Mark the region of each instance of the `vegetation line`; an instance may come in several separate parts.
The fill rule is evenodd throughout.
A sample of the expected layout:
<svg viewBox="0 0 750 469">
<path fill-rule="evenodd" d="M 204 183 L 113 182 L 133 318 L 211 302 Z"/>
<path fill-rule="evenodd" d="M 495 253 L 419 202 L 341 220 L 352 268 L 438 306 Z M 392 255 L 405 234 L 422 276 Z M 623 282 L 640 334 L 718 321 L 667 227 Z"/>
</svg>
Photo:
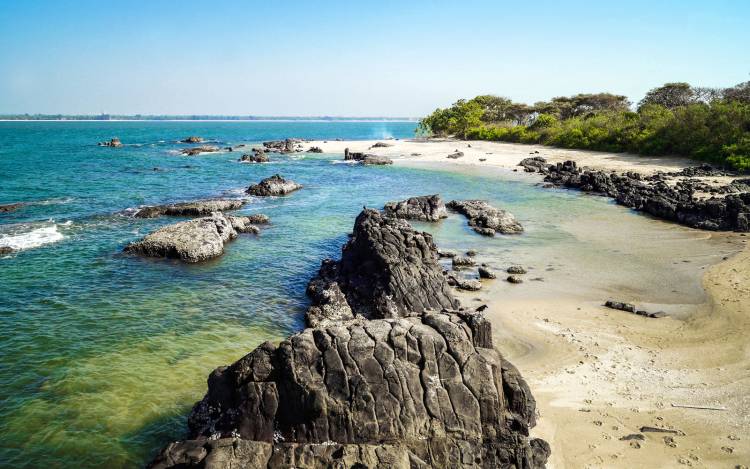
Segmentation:
<svg viewBox="0 0 750 469">
<path fill-rule="evenodd" d="M 548 102 L 541 102 L 531 105 L 516 103 L 507 98 L 491 95 L 478 96 L 470 100 L 459 100 L 449 108 L 437 110 L 420 121 L 417 132 L 422 135 L 448 136 L 452 135 L 458 138 L 538 144 L 569 148 L 617 152 L 629 152 L 649 156 L 677 155 L 711 162 L 742 171 L 750 171 L 750 81 L 728 88 L 707 88 L 693 87 L 686 83 L 669 83 L 649 91 L 634 112 L 627 97 L 608 93 L 580 94 L 570 97 L 557 97 Z"/>
</svg>

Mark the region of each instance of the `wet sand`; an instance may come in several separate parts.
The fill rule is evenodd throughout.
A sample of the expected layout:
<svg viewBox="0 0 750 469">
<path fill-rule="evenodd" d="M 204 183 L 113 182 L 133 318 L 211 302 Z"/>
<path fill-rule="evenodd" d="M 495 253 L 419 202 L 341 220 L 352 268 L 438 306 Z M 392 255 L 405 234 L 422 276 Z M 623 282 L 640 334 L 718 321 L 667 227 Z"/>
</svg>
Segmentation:
<svg viewBox="0 0 750 469">
<path fill-rule="evenodd" d="M 633 213 L 622 207 L 610 206 L 594 214 L 558 221 L 571 238 L 539 249 L 529 245 L 510 249 L 479 248 L 478 259 L 498 270 L 498 280 L 483 281 L 482 291 L 459 294 L 465 305 L 488 304 L 486 315 L 494 325 L 495 345 L 521 370 L 538 402 L 539 420 L 533 434 L 549 441 L 553 450 L 549 468 L 741 467 L 750 465 L 750 306 L 750 248 L 746 235 L 698 231 Z M 394 146 L 367 150 L 374 142 L 312 142 L 327 152 L 364 151 L 392 156 L 397 164 L 475 174 L 504 176 L 539 183 L 539 176 L 511 172 L 520 160 L 536 150 L 551 162 L 573 159 L 582 165 L 621 171 L 677 171 L 689 163 L 678 159 L 645 159 L 630 155 L 572 151 L 522 145 L 481 142 L 427 142 L 387 141 Z M 631 302 L 649 311 L 666 310 L 668 318 L 651 319 L 601 306 L 609 298 Z M 507 283 L 501 271 L 516 262 L 530 268 L 521 285 Z M 478 238 L 467 237 L 465 245 L 449 248 L 467 248 L 482 245 Z M 456 161 L 444 157 L 457 148 L 466 154 Z M 640 432 L 642 426 L 662 428 L 672 433 Z M 674 406 L 706 406 L 723 410 L 683 408 Z M 632 434 L 642 434 L 644 439 L 620 440 Z"/>
</svg>

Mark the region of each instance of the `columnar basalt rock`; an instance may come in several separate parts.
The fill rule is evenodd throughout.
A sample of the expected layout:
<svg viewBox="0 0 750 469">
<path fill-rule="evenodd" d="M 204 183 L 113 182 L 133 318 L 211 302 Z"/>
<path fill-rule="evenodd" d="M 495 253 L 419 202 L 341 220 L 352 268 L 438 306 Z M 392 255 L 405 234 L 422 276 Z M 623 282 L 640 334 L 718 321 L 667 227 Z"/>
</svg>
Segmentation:
<svg viewBox="0 0 750 469">
<path fill-rule="evenodd" d="M 385 217 L 376 210 L 364 210 L 357 219 L 352 237 L 343 248 L 341 261 L 326 260 L 308 288 L 313 303 L 307 315 L 311 326 L 276 345 L 266 342 L 232 365 L 216 369 L 208 378 L 208 394 L 195 405 L 188 421 L 189 439 L 168 445 L 150 465 L 154 468 L 249 468 L 296 467 L 417 468 L 440 467 L 471 468 L 543 468 L 551 450 L 545 441 L 529 438 L 529 429 L 535 425 L 535 401 L 518 371 L 493 348 L 491 325 L 480 313 L 460 310 L 437 265 L 437 251 L 429 235 L 417 232 L 403 220 Z"/>
<path fill-rule="evenodd" d="M 494 207 L 485 201 L 479 200 L 466 200 L 462 201 L 455 200 L 448 202 L 447 207 L 464 215 L 468 218 L 469 224 L 477 233 L 488 236 L 493 236 L 497 233 L 506 234 L 517 234 L 523 232 L 523 227 L 510 212 L 500 209 Z"/>
<path fill-rule="evenodd" d="M 439 194 L 413 197 L 403 201 L 385 203 L 384 213 L 388 216 L 410 220 L 414 220 L 435 222 L 448 216 L 445 205 Z"/>
</svg>

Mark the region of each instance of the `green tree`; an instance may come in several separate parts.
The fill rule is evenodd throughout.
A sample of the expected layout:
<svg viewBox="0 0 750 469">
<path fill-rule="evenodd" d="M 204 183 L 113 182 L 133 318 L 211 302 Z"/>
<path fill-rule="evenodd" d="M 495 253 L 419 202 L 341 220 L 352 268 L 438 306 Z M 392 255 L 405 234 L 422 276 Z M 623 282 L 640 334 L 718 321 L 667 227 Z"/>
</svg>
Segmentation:
<svg viewBox="0 0 750 469">
<path fill-rule="evenodd" d="M 639 109 L 644 106 L 651 104 L 660 105 L 669 109 L 674 109 L 678 107 L 683 106 L 696 102 L 695 93 L 693 89 L 688 83 L 680 82 L 668 83 L 660 87 L 655 88 L 649 91 L 639 104 Z"/>
</svg>

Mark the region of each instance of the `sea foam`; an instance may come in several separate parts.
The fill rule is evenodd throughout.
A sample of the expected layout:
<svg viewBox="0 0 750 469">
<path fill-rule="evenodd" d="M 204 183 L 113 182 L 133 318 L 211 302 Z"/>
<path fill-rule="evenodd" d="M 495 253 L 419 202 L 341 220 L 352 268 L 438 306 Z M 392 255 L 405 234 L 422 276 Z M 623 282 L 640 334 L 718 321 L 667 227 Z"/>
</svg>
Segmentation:
<svg viewBox="0 0 750 469">
<path fill-rule="evenodd" d="M 23 250 L 35 248 L 47 244 L 58 242 L 66 237 L 58 231 L 58 226 L 54 224 L 52 225 L 34 229 L 28 232 L 4 235 L 0 235 L 0 246 L 9 247 L 14 250 Z M 70 224 L 68 221 L 64 225 Z"/>
</svg>

